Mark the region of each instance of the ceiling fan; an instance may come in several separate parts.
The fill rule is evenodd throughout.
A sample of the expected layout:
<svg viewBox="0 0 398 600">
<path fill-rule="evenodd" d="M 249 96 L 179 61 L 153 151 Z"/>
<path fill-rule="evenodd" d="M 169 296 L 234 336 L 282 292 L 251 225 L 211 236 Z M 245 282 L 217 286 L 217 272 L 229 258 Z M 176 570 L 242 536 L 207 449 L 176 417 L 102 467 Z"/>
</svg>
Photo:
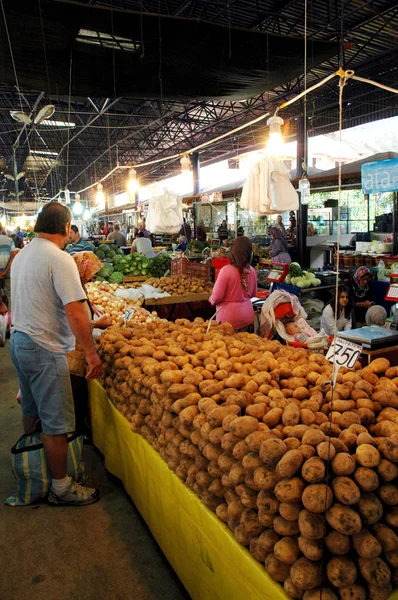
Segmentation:
<svg viewBox="0 0 398 600">
<path fill-rule="evenodd" d="M 26 113 L 21 111 L 10 111 L 11 117 L 16 121 L 25 125 L 37 125 L 41 124 L 44 120 L 48 119 L 54 114 L 55 110 L 55 106 L 52 104 L 48 104 L 41 108 L 36 114 L 34 118 L 33 118 Z"/>
</svg>

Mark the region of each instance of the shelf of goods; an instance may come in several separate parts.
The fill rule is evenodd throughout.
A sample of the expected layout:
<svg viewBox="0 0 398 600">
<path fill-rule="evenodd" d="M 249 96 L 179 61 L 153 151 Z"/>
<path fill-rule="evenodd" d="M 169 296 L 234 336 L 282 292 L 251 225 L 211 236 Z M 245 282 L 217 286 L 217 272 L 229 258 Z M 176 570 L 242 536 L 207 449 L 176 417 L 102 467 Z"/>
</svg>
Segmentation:
<svg viewBox="0 0 398 600">
<path fill-rule="evenodd" d="M 227 598 L 329 600 L 378 600 L 397 599 L 398 561 L 398 421 L 398 367 L 390 367 L 388 361 L 380 357 L 363 370 L 358 362 L 353 371 L 341 368 L 332 397 L 331 387 L 332 367 L 323 355 L 289 347 L 246 333 L 234 333 L 230 326 L 182 319 L 175 322 L 160 321 L 107 330 L 99 341 L 98 350 L 104 365 L 104 391 L 96 382 L 89 387 L 95 444 L 103 451 L 108 469 L 121 478 L 165 553 L 192 597 L 223 600 Z M 237 543 L 246 547 L 258 563 Z"/>
</svg>

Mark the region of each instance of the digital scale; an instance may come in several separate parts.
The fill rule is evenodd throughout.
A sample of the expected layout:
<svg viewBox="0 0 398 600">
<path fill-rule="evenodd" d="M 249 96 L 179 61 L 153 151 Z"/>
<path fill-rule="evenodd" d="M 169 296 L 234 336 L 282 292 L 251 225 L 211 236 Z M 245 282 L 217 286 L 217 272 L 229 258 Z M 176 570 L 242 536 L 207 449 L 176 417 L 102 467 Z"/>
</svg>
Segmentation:
<svg viewBox="0 0 398 600">
<path fill-rule="evenodd" d="M 271 282 L 276 283 L 283 283 L 288 273 L 289 269 L 289 265 L 280 263 L 272 263 L 269 273 L 266 279 Z"/>
<path fill-rule="evenodd" d="M 398 331 L 379 327 L 365 326 L 360 328 L 347 331 L 338 331 L 337 336 L 355 343 L 360 344 L 366 349 L 380 349 L 398 345 Z"/>
<path fill-rule="evenodd" d="M 398 274 L 391 274 L 390 277 L 390 285 L 387 291 L 385 298 L 386 301 L 394 302 L 398 302 Z"/>
</svg>

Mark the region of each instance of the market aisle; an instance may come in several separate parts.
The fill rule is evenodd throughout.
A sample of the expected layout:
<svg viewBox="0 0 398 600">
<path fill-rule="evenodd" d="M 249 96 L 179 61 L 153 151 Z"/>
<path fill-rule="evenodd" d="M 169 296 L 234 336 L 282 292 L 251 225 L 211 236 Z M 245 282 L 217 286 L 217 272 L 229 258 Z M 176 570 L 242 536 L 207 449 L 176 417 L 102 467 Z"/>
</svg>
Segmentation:
<svg viewBox="0 0 398 600">
<path fill-rule="evenodd" d="M 17 381 L 9 354 L 8 345 L 0 350 L 0 373 L 1 391 L 0 414 L 1 429 L 0 444 L 0 573 L 0 598 L 42 600 L 121 600 L 127 598 L 138 600 L 189 600 L 188 596 L 154 540 L 144 522 L 124 491 L 109 478 L 104 468 L 102 457 L 90 447 L 85 447 L 86 467 L 90 481 L 101 490 L 102 498 L 99 503 L 83 508 L 50 507 L 43 503 L 28 507 L 10 508 L 1 503 L 4 498 L 14 492 L 15 486 L 10 467 L 10 448 L 22 433 L 19 407 L 15 401 Z"/>
</svg>

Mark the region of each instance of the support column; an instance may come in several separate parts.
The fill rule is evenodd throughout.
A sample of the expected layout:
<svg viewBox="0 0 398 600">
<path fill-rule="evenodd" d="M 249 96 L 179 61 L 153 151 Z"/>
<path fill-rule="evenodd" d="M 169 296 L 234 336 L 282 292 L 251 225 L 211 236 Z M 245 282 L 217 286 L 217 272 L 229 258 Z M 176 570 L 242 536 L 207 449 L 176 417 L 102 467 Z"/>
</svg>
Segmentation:
<svg viewBox="0 0 398 600">
<path fill-rule="evenodd" d="M 393 256 L 394 254 L 395 256 L 398 251 L 398 192 L 394 192 L 393 195 L 393 212 L 392 210 L 393 218 L 392 237 L 393 243 Z"/>
<path fill-rule="evenodd" d="M 299 209 L 297 213 L 297 225 L 296 234 L 298 257 L 299 264 L 303 267 L 307 266 L 307 251 L 306 242 L 308 222 L 308 209 L 307 205 L 302 205 L 300 200 Z M 302 163 L 308 164 L 308 147 L 305 123 L 303 115 L 297 118 L 297 160 L 296 164 L 297 176 L 299 179 L 303 173 Z"/>
<path fill-rule="evenodd" d="M 200 161 L 199 152 L 193 152 L 191 155 L 192 170 L 193 178 L 193 195 L 200 194 L 201 189 L 200 186 Z M 197 223 L 196 212 L 195 206 L 193 204 L 193 237 L 196 238 Z"/>
</svg>

